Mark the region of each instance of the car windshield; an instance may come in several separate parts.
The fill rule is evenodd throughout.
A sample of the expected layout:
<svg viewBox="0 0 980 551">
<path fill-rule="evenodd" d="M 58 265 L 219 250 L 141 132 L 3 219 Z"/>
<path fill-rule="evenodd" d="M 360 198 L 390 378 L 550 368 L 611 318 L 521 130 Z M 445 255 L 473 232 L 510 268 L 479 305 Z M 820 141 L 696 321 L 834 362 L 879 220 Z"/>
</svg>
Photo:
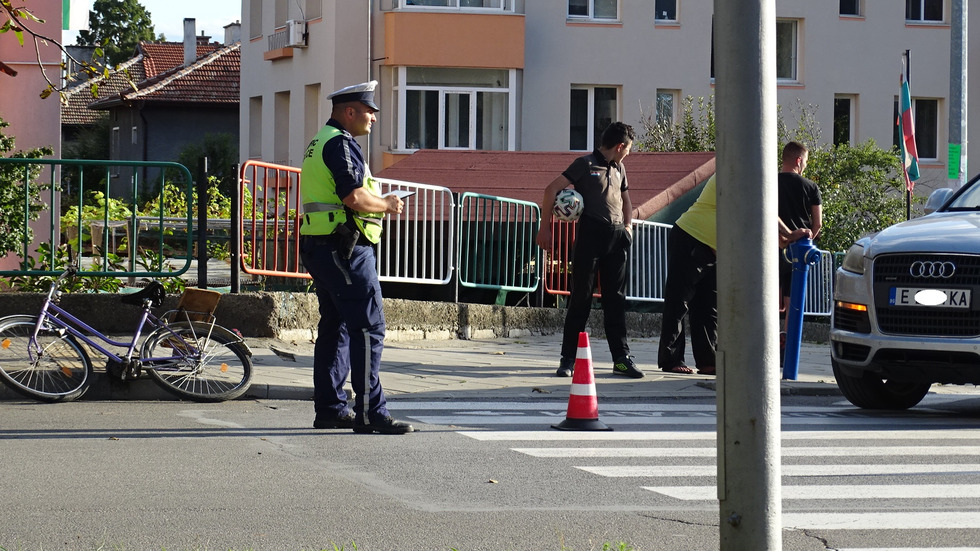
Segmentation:
<svg viewBox="0 0 980 551">
<path fill-rule="evenodd" d="M 971 183 L 972 185 L 962 193 L 944 210 L 949 211 L 980 210 L 980 181 L 975 177 Z"/>
</svg>

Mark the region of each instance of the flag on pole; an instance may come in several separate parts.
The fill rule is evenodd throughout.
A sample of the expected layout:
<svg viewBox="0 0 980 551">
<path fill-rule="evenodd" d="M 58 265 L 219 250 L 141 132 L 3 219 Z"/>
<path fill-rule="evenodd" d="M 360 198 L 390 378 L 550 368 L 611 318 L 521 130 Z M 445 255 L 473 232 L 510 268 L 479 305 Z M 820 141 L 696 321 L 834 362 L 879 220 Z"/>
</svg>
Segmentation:
<svg viewBox="0 0 980 551">
<path fill-rule="evenodd" d="M 88 30 L 90 0 L 62 0 L 63 7 L 62 14 L 62 30 Z"/>
<path fill-rule="evenodd" d="M 904 68 L 905 62 L 903 58 L 903 69 L 901 77 L 901 89 L 899 107 L 899 115 L 897 121 L 901 135 L 900 141 L 907 192 L 911 193 L 914 186 L 913 182 L 919 178 L 918 159 L 914 130 L 914 123 L 911 105 L 910 89 Z"/>
</svg>

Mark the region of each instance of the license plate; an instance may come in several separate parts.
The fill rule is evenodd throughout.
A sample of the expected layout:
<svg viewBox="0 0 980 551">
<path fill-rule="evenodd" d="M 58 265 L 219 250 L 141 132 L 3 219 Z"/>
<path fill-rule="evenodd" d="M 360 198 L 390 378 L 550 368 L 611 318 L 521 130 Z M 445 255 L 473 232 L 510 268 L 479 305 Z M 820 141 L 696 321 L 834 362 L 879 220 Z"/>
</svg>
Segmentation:
<svg viewBox="0 0 980 551">
<path fill-rule="evenodd" d="M 893 287 L 890 290 L 889 305 L 896 306 L 924 306 L 946 308 L 956 308 L 969 309 L 971 305 L 971 289 L 941 289 L 919 288 Z"/>
</svg>

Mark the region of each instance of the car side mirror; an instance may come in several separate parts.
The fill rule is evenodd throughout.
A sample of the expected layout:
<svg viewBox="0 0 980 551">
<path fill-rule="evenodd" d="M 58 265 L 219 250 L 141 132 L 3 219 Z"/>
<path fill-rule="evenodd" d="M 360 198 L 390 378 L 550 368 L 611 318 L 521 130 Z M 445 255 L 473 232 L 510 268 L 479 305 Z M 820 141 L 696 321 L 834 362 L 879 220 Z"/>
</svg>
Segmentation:
<svg viewBox="0 0 980 551">
<path fill-rule="evenodd" d="M 947 202 L 947 201 L 952 195 L 954 191 L 950 188 L 941 188 L 933 191 L 928 198 L 924 207 L 925 214 L 930 214 L 934 212 Z"/>
</svg>

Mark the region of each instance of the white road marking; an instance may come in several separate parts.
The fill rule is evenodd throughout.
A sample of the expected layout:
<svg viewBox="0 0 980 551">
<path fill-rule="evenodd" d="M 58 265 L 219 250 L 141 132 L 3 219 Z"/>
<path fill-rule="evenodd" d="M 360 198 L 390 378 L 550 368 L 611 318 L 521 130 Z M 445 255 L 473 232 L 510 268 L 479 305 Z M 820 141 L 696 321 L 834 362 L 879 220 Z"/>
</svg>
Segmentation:
<svg viewBox="0 0 980 551">
<path fill-rule="evenodd" d="M 784 457 L 870 457 L 893 456 L 980 456 L 980 446 L 947 446 L 873 447 L 789 447 L 783 446 L 780 453 Z M 696 448 L 513 448 L 514 451 L 535 457 L 550 458 L 589 458 L 610 457 L 617 458 L 716 457 L 717 449 L 712 446 Z"/>
<path fill-rule="evenodd" d="M 885 465 L 844 464 L 840 465 L 782 465 L 780 474 L 791 477 L 876 476 L 918 474 L 980 474 L 980 464 L 893 464 Z M 642 465 L 636 466 L 616 465 L 614 466 L 576 466 L 575 468 L 606 477 L 691 477 L 714 476 L 717 472 L 717 467 L 713 465 Z"/>
<path fill-rule="evenodd" d="M 949 485 L 937 484 L 906 484 L 904 485 L 847 485 L 781 486 L 781 493 L 783 500 L 817 500 L 894 499 L 925 499 L 930 498 L 951 499 L 962 498 L 975 499 L 980 498 L 980 485 L 954 484 Z M 717 489 L 713 486 L 671 486 L 657 487 L 643 486 L 647 490 L 683 501 L 717 500 Z"/>
</svg>

